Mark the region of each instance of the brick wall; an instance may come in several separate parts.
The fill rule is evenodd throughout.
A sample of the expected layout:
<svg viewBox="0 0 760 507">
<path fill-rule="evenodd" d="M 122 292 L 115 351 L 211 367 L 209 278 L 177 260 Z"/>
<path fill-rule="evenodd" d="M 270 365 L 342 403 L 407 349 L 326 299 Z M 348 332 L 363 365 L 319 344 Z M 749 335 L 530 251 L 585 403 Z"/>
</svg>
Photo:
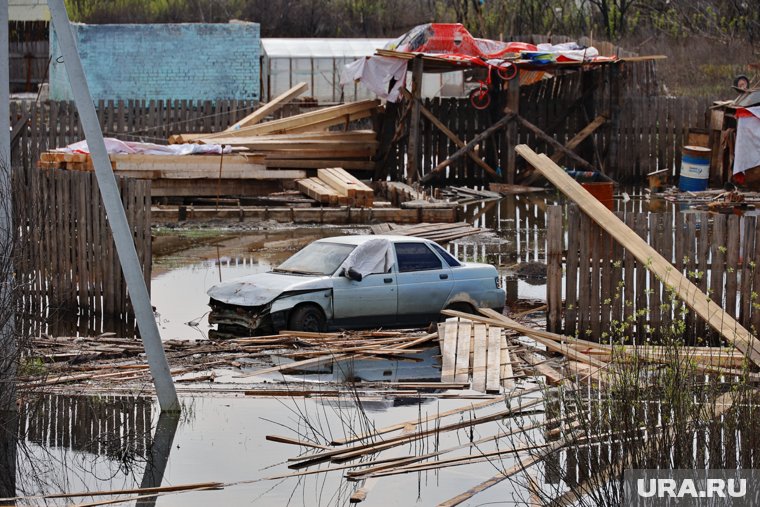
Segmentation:
<svg viewBox="0 0 760 507">
<path fill-rule="evenodd" d="M 214 100 L 219 99 L 239 99 L 258 100 L 260 95 L 260 29 L 257 23 L 236 23 L 225 24 L 201 24 L 99 25 L 72 24 L 73 29 L 93 100 L 164 99 Z M 51 100 L 72 100 L 71 92 L 63 63 L 58 62 L 60 52 L 54 31 L 51 24 L 50 96 Z"/>
</svg>

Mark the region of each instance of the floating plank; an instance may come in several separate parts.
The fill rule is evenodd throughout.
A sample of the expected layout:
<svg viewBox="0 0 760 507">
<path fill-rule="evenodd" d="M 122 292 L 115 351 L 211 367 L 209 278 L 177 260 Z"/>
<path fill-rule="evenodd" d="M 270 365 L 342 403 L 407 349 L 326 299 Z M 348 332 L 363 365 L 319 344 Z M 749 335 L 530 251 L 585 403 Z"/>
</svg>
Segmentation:
<svg viewBox="0 0 760 507">
<path fill-rule="evenodd" d="M 308 86 L 306 82 L 301 82 L 291 88 L 268 103 L 259 108 L 230 127 L 225 131 L 232 131 L 237 130 L 243 127 L 254 125 L 262 120 L 267 116 L 274 113 L 293 99 L 308 90 Z"/>
<path fill-rule="evenodd" d="M 456 347 L 458 332 L 458 320 L 454 319 L 449 319 L 444 323 L 438 325 L 439 335 L 439 342 L 441 347 L 442 357 L 442 367 L 441 382 L 454 382 L 455 375 Z"/>
<path fill-rule="evenodd" d="M 760 342 L 746 329 L 663 257 L 632 230 L 628 227 L 611 211 L 569 176 L 555 163 L 544 155 L 538 155 L 526 145 L 517 145 L 516 151 L 566 195 L 578 204 L 583 211 L 606 231 L 641 263 L 652 272 L 686 304 L 727 340 L 739 349 L 756 365 L 760 365 Z"/>
<path fill-rule="evenodd" d="M 509 355 L 509 351 L 506 345 L 506 340 L 503 336 L 501 330 L 497 327 L 488 327 L 487 366 L 487 370 L 485 392 L 499 392 L 501 387 L 501 377 L 505 376 L 504 387 L 511 387 L 515 383 L 510 379 L 513 375 Z M 508 371 L 503 371 L 505 365 L 508 365 Z M 506 351 L 506 364 L 504 363 L 505 359 L 503 357 Z M 508 386 L 507 382 L 511 383 Z"/>
<path fill-rule="evenodd" d="M 472 331 L 472 322 L 460 317 L 457 334 L 457 350 L 456 363 L 454 375 L 454 382 L 468 382 L 470 375 L 470 350 Z"/>
<path fill-rule="evenodd" d="M 473 324 L 473 348 L 472 385 L 472 389 L 479 392 L 486 392 L 487 358 L 488 348 L 490 344 L 488 337 L 486 325 L 477 324 Z"/>
</svg>

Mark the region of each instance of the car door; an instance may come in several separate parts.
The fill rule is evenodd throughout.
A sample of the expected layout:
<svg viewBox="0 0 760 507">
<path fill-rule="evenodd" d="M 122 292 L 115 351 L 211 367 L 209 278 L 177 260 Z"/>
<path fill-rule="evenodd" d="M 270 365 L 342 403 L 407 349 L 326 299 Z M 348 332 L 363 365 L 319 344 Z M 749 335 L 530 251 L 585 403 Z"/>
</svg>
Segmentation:
<svg viewBox="0 0 760 507">
<path fill-rule="evenodd" d="M 335 325 L 350 325 L 360 327 L 367 327 L 389 325 L 395 323 L 397 306 L 397 276 L 395 272 L 368 274 L 359 281 L 352 280 L 345 276 L 335 276 L 333 286 L 333 304 Z"/>
<path fill-rule="evenodd" d="M 423 242 L 395 242 L 398 294 L 398 322 L 407 324 L 428 322 L 437 319 L 443 306 L 447 301 L 454 284 L 451 269 Z"/>
</svg>

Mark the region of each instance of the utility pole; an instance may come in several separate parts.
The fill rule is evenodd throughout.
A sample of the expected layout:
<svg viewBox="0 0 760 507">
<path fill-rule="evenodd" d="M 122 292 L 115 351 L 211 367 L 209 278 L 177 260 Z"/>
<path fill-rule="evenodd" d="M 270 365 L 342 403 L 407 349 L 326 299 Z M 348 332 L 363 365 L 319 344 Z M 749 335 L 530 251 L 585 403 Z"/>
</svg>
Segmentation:
<svg viewBox="0 0 760 507">
<path fill-rule="evenodd" d="M 96 176 L 123 273 L 153 379 L 161 411 L 178 411 L 180 407 L 157 325 L 139 261 L 103 137 L 63 0 L 48 0 L 54 26 L 78 112 L 88 145 Z"/>
</svg>

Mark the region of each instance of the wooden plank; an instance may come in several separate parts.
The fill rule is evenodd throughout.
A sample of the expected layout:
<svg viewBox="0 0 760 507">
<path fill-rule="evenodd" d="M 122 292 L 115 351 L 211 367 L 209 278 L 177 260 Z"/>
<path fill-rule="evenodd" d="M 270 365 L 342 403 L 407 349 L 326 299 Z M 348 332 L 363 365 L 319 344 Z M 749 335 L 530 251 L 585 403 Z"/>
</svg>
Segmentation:
<svg viewBox="0 0 760 507">
<path fill-rule="evenodd" d="M 578 290 L 579 242 L 585 239 L 579 234 L 580 226 L 580 215 L 578 212 L 577 205 L 569 205 L 567 215 L 568 239 L 566 263 L 566 291 L 564 334 L 575 335 L 576 329 L 576 322 L 578 311 Z"/>
<path fill-rule="evenodd" d="M 481 324 L 473 324 L 473 344 L 474 348 L 473 352 L 472 381 L 472 389 L 479 392 L 486 392 L 486 379 L 488 363 L 488 348 L 490 344 L 488 337 L 486 326 Z M 497 360 L 496 365 L 496 372 L 500 371 Z M 500 357 L 500 347 L 497 346 Z"/>
<path fill-rule="evenodd" d="M 565 144 L 565 148 L 571 151 L 576 149 L 578 145 L 605 123 L 607 119 L 604 115 L 599 115 L 591 122 L 579 132 L 569 141 Z M 567 153 L 563 151 L 557 151 L 550 157 L 553 161 L 557 162 L 561 161 Z"/>
<path fill-rule="evenodd" d="M 738 317 L 737 306 L 737 280 L 739 255 L 740 233 L 740 217 L 734 215 L 730 215 L 727 220 L 726 261 L 725 307 L 727 312 L 734 318 Z"/>
<path fill-rule="evenodd" d="M 472 331 L 472 322 L 464 318 L 460 318 L 458 323 L 457 338 L 457 351 L 454 375 L 454 382 L 468 382 L 470 379 L 470 350 Z"/>
<path fill-rule="evenodd" d="M 672 265 L 624 224 L 608 209 L 571 178 L 558 166 L 544 155 L 538 155 L 525 145 L 520 145 L 515 150 L 572 200 L 578 203 L 582 210 L 602 227 L 609 232 L 611 236 L 631 251 L 638 261 L 646 265 L 652 270 L 693 310 L 731 343 L 745 353 L 754 364 L 760 364 L 760 342 L 714 302 L 709 300 L 694 284 L 681 274 L 674 271 Z"/>
<path fill-rule="evenodd" d="M 456 360 L 458 329 L 458 320 L 452 319 L 447 319 L 446 323 L 438 325 L 439 337 L 439 342 L 441 347 L 442 357 L 442 367 L 441 382 L 454 382 Z"/>
<path fill-rule="evenodd" d="M 504 380 L 504 388 L 510 388 L 514 386 L 512 366 L 508 348 L 506 345 L 506 339 L 502 339 L 502 333 L 500 328 L 488 326 L 487 331 L 487 347 L 486 370 L 486 381 L 485 392 L 499 392 L 502 385 L 502 377 Z"/>
<path fill-rule="evenodd" d="M 224 131 L 233 131 L 245 127 L 257 124 L 269 115 L 274 113 L 289 102 L 294 98 L 304 93 L 308 90 L 308 86 L 306 82 L 301 82 L 291 88 L 245 117 L 228 128 Z"/>
<path fill-rule="evenodd" d="M 335 106 L 260 124 L 241 128 L 231 132 L 227 131 L 214 134 L 208 134 L 173 136 L 169 141 L 178 142 L 187 142 L 199 139 L 209 139 L 252 136 L 290 131 L 305 127 L 312 129 L 317 129 L 332 125 L 338 125 L 344 122 L 346 115 L 353 115 L 357 113 L 365 113 L 376 108 L 380 104 L 376 99 L 357 102 Z"/>
</svg>

